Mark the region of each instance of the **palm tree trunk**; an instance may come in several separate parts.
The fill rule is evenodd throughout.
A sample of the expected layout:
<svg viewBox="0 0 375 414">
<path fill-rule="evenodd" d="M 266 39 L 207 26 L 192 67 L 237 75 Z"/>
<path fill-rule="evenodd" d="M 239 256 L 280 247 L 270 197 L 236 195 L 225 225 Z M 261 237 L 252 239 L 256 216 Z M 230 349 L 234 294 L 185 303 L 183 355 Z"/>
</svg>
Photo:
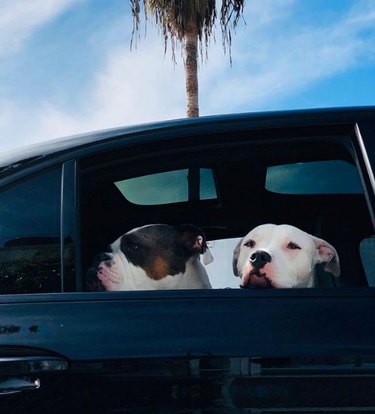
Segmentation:
<svg viewBox="0 0 375 414">
<path fill-rule="evenodd" d="M 198 69 L 197 65 L 198 61 L 198 33 L 194 25 L 190 25 L 187 30 L 185 34 L 185 69 L 186 85 L 187 107 L 187 117 L 199 117 L 198 88 Z"/>
</svg>

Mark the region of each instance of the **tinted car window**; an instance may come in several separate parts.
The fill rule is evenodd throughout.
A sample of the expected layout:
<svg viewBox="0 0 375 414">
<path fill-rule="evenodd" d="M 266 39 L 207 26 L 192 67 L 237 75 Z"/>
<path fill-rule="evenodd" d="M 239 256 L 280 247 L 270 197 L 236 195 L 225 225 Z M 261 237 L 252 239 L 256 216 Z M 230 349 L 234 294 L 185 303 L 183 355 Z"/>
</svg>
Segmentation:
<svg viewBox="0 0 375 414">
<path fill-rule="evenodd" d="M 55 169 L 23 181 L 7 188 L 0 192 L 0 293 L 17 293 L 54 292 L 60 290 L 60 247 L 59 243 L 60 203 L 60 188 L 61 174 L 60 169 Z"/>
<path fill-rule="evenodd" d="M 191 181 L 189 175 L 190 169 L 170 171 L 142 176 L 115 182 L 116 187 L 120 190 L 121 194 L 131 202 L 135 204 L 144 205 L 150 205 L 167 204 L 179 202 L 185 202 L 189 200 L 189 181 Z M 217 198 L 213 174 L 210 169 L 202 168 L 198 170 L 198 191 L 200 200 L 213 199 Z"/>
<path fill-rule="evenodd" d="M 361 194 L 363 190 L 356 167 L 351 163 L 341 160 L 325 160 L 323 161 L 302 162 L 268 167 L 266 178 L 266 188 L 271 191 L 286 194 Z"/>
</svg>

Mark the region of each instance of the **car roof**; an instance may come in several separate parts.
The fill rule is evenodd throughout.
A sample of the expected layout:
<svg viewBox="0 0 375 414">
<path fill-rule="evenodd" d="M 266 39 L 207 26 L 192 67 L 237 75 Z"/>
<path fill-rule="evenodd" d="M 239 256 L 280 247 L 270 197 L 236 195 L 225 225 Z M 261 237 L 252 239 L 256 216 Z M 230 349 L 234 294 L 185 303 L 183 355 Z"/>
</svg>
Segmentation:
<svg viewBox="0 0 375 414">
<path fill-rule="evenodd" d="M 215 129 L 220 131 L 223 124 L 237 125 L 245 123 L 250 127 L 268 127 L 299 126 L 315 124 L 331 124 L 356 122 L 360 120 L 375 119 L 375 106 L 362 107 L 328 108 L 284 111 L 231 114 L 178 119 L 103 130 L 55 139 L 22 147 L 9 151 L 5 151 L 0 154 L 0 176 L 4 176 L 36 162 L 54 155 L 68 153 L 75 150 L 88 148 L 94 145 L 132 136 L 154 131 L 174 131 L 193 128 L 196 132 L 201 128 L 212 128 L 213 133 Z"/>
</svg>

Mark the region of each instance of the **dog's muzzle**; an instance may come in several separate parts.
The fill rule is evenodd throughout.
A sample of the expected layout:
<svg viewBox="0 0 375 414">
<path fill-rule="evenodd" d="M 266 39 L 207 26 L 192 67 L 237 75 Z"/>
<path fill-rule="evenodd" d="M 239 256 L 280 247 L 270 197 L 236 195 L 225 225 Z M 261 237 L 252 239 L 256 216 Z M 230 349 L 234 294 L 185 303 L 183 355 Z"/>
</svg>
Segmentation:
<svg viewBox="0 0 375 414">
<path fill-rule="evenodd" d="M 263 268 L 266 264 L 271 262 L 272 258 L 270 254 L 265 251 L 261 250 L 260 250 L 253 252 L 250 257 L 250 261 L 252 265 L 254 268 L 259 269 Z"/>
<path fill-rule="evenodd" d="M 264 266 L 272 261 L 271 255 L 267 252 L 263 250 L 258 250 L 253 252 L 250 256 L 249 260 L 251 264 L 251 270 L 248 276 L 247 280 L 246 285 L 241 285 L 241 288 L 272 288 L 273 286 L 271 282 L 268 278 L 266 272 L 263 272 L 262 270 Z"/>
</svg>

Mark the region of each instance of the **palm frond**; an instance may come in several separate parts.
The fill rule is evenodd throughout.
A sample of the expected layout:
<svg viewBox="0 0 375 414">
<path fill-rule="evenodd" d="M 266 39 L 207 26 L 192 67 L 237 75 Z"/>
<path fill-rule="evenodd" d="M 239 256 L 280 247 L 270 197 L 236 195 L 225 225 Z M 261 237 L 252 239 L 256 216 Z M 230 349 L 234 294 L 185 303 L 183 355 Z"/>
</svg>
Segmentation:
<svg viewBox="0 0 375 414">
<path fill-rule="evenodd" d="M 198 35 L 201 53 L 203 48 L 208 48 L 210 38 L 211 38 L 217 17 L 216 4 L 216 0 L 130 0 L 133 17 L 133 33 L 132 40 L 139 31 L 142 7 L 146 22 L 150 14 L 154 17 L 156 23 L 161 30 L 166 52 L 169 41 L 171 43 L 173 59 L 174 59 L 174 53 L 177 43 L 183 44 L 186 33 L 194 31 Z M 231 30 L 235 29 L 240 18 L 242 16 L 245 0 L 222 0 L 220 18 L 220 22 L 222 33 L 222 37 L 224 52 L 228 48 L 230 51 L 231 43 Z"/>
<path fill-rule="evenodd" d="M 222 35 L 222 40 L 224 51 L 226 51 L 227 46 L 230 54 L 231 44 L 231 29 L 235 30 L 237 26 L 238 22 L 243 15 L 245 0 L 222 0 L 220 23 L 221 27 Z"/>
</svg>

